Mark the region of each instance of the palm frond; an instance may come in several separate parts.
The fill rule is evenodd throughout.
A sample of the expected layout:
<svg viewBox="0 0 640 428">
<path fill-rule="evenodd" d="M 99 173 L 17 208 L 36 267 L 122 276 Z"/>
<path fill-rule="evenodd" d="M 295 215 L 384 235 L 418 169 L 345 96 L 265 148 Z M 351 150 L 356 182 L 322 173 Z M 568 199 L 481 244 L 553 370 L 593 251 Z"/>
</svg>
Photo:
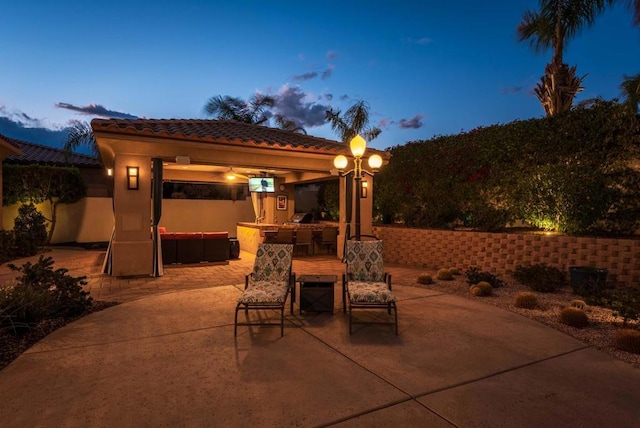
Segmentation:
<svg viewBox="0 0 640 428">
<path fill-rule="evenodd" d="M 84 146 L 88 147 L 94 155 L 98 155 L 99 153 L 96 140 L 91 127 L 87 122 L 81 121 L 75 122 L 66 139 L 63 149 L 65 158 L 67 158 L 72 152 L 77 151 L 79 147 Z"/>
</svg>

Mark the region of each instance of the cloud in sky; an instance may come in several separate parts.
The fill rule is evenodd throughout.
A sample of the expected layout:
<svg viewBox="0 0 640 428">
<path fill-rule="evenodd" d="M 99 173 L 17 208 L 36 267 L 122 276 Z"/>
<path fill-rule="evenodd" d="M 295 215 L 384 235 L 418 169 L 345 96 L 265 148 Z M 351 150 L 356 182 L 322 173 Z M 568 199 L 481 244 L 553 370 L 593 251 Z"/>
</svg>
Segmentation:
<svg viewBox="0 0 640 428">
<path fill-rule="evenodd" d="M 103 106 L 98 104 L 89 104 L 83 107 L 76 106 L 68 103 L 56 103 L 54 107 L 75 111 L 84 115 L 98 116 L 106 118 L 129 119 L 137 119 L 138 116 L 112 110 L 109 110 Z"/>
<path fill-rule="evenodd" d="M 428 37 L 423 37 L 415 39 L 410 37 L 408 38 L 407 39 L 408 44 L 409 43 L 421 45 L 426 45 L 431 43 L 432 41 L 432 39 Z"/>
<path fill-rule="evenodd" d="M 4 112 L 0 107 L 0 134 L 13 138 L 29 142 L 57 148 L 62 148 L 70 131 L 69 127 L 63 127 L 56 129 L 40 126 L 29 126 L 19 121 L 9 117 L 3 116 Z M 43 123 L 37 119 L 29 124 L 32 125 L 37 122 Z"/>
<path fill-rule="evenodd" d="M 55 130 L 59 130 L 63 126 L 50 124 L 47 120 L 43 119 L 35 118 L 31 117 L 25 113 L 20 111 L 12 110 L 8 109 L 5 105 L 0 105 L 0 116 L 8 119 L 15 124 L 25 128 L 43 128 Z"/>
<path fill-rule="evenodd" d="M 283 85 L 277 94 L 272 96 L 277 100 L 273 112 L 295 121 L 297 125 L 307 128 L 322 126 L 325 122 L 325 112 L 330 109 L 330 106 L 316 102 L 314 96 L 306 93 L 298 86 Z"/>
<path fill-rule="evenodd" d="M 511 94 L 513 94 L 521 92 L 523 90 L 523 86 L 515 86 L 511 87 L 501 87 L 500 89 L 500 93 L 504 95 Z"/>
<path fill-rule="evenodd" d="M 321 78 L 324 80 L 328 79 L 332 74 L 335 67 L 334 65 L 330 64 L 323 72 Z"/>
<path fill-rule="evenodd" d="M 424 124 L 422 120 L 424 116 L 420 114 L 416 114 L 416 115 L 409 119 L 400 119 L 398 123 L 399 128 L 404 129 L 418 129 L 424 126 Z"/>
<path fill-rule="evenodd" d="M 305 81 L 310 80 L 318 76 L 318 72 L 310 72 L 299 75 L 294 75 L 291 80 L 298 81 Z"/>
</svg>

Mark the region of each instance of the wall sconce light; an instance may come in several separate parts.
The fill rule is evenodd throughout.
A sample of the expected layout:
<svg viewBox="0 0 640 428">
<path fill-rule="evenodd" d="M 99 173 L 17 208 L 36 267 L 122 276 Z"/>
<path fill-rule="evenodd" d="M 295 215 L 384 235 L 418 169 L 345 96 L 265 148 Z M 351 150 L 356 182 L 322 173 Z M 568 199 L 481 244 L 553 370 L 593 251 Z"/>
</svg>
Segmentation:
<svg viewBox="0 0 640 428">
<path fill-rule="evenodd" d="M 113 169 L 111 168 L 107 168 L 106 172 L 108 177 L 112 177 L 113 175 Z"/>
<path fill-rule="evenodd" d="M 138 190 L 139 188 L 139 167 L 135 166 L 128 166 L 126 167 L 127 175 L 127 189 L 130 190 Z"/>
<path fill-rule="evenodd" d="M 365 180 L 364 179 L 361 183 L 361 198 L 367 198 L 368 182 Z"/>
</svg>

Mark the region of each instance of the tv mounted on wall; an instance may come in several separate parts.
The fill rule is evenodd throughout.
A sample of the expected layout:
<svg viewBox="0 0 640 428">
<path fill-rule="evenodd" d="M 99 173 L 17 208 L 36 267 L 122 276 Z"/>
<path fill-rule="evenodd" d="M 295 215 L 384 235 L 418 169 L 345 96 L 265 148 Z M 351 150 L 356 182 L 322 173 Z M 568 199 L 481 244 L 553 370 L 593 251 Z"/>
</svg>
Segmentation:
<svg viewBox="0 0 640 428">
<path fill-rule="evenodd" d="M 269 193 L 274 193 L 275 189 L 274 178 L 272 177 L 249 177 L 249 188 L 250 192 Z"/>
</svg>

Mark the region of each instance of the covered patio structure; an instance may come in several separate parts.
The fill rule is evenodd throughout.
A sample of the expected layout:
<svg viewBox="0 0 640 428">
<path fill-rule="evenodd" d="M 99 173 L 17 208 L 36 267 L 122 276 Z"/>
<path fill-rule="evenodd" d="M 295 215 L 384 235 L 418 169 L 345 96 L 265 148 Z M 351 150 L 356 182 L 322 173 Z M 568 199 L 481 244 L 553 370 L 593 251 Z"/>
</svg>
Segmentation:
<svg viewBox="0 0 640 428">
<path fill-rule="evenodd" d="M 107 262 L 109 272 L 115 276 L 162 275 L 162 269 L 157 228 L 162 212 L 162 181 L 167 180 L 190 182 L 224 182 L 226 173 L 232 172 L 243 177 L 274 177 L 276 192 L 264 195 L 262 202 L 264 216 L 257 211 L 255 222 L 284 223 L 295 211 L 295 185 L 340 177 L 340 207 L 338 257 L 342 256 L 342 246 L 348 227 L 353 230 L 356 220 L 346 208 L 348 204 L 355 204 L 355 189 L 349 185 L 350 176 L 342 176 L 334 169 L 333 160 L 338 155 L 345 155 L 353 162 L 349 146 L 338 142 L 277 129 L 232 121 L 207 120 L 149 119 L 94 119 L 91 123 L 103 163 L 113 176 L 113 204 L 115 223 Z M 370 234 L 372 229 L 372 196 L 361 199 L 360 227 L 363 234 Z M 276 210 L 276 196 L 286 196 L 289 202 L 284 210 Z M 374 154 L 381 155 L 385 164 L 389 158 L 389 153 L 369 149 L 362 159 Z M 373 178 L 366 176 L 369 194 L 373 193 Z M 220 212 L 205 213 L 201 215 L 226 215 Z M 259 199 L 252 198 L 255 205 Z"/>
</svg>

